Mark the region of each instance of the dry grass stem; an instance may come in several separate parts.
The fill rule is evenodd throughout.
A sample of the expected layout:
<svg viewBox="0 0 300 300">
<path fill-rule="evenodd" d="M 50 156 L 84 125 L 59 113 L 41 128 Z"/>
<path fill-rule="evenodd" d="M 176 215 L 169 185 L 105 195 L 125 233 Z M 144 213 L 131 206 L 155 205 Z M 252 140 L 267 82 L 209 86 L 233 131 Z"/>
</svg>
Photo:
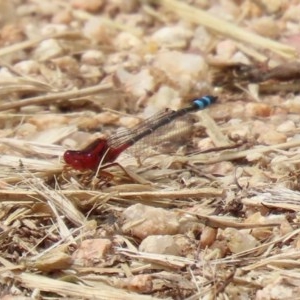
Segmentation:
<svg viewBox="0 0 300 300">
<path fill-rule="evenodd" d="M 14 102 L 3 104 L 0 105 L 0 111 L 4 111 L 12 109 L 20 108 L 25 107 L 31 105 L 39 105 L 52 104 L 56 101 L 59 101 L 80 98 L 92 95 L 109 90 L 113 87 L 109 82 L 108 84 L 102 84 L 91 87 L 85 88 L 80 90 L 76 90 L 52 93 L 48 95 L 34 97 Z"/>
<path fill-rule="evenodd" d="M 292 47 L 286 45 L 267 38 L 263 37 L 241 28 L 233 24 L 216 17 L 200 9 L 198 9 L 187 4 L 176 0 L 162 0 L 160 1 L 154 1 L 164 6 L 169 10 L 174 12 L 186 20 L 194 23 L 199 24 L 214 30 L 218 33 L 240 41 L 261 47 L 272 51 L 284 57 L 292 59 L 296 57 L 297 55 L 296 49 Z"/>
</svg>

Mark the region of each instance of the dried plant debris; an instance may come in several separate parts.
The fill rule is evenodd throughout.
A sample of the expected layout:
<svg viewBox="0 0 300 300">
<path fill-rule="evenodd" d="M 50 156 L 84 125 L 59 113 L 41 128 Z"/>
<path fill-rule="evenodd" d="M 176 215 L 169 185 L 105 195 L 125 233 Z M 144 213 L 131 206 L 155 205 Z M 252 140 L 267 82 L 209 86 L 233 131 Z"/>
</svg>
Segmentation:
<svg viewBox="0 0 300 300">
<path fill-rule="evenodd" d="M 278 299 L 298 299 L 299 283 L 300 140 L 299 55 L 299 1 L 180 1 L 176 0 L 118 1 L 93 0 L 49 1 L 4 0 L 0 2 L 0 230 L 0 299 Z M 79 150 L 98 141 L 106 141 L 113 133 L 124 135 L 151 115 L 188 107 L 193 99 L 200 99 L 206 94 L 219 99 L 204 110 L 195 112 L 162 128 L 155 137 L 149 136 L 129 151 L 125 151 L 108 165 L 94 165 L 89 170 L 67 166 L 63 158 L 66 149 Z"/>
<path fill-rule="evenodd" d="M 270 69 L 267 64 L 254 64 L 250 65 L 241 63 L 211 63 L 211 65 L 214 69 L 213 81 L 214 85 L 237 91 L 241 91 L 251 84 L 258 84 L 259 92 L 262 93 L 272 93 L 279 92 L 283 93 L 292 92 L 299 93 L 300 69 L 300 64 L 297 60 L 279 65 Z"/>
</svg>

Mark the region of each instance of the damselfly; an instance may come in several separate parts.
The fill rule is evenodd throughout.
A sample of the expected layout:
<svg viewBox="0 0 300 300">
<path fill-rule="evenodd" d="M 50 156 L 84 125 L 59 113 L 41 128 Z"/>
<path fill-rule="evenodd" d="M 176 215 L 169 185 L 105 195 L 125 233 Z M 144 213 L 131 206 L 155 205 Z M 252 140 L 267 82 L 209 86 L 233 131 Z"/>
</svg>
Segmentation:
<svg viewBox="0 0 300 300">
<path fill-rule="evenodd" d="M 216 101 L 217 97 L 208 95 L 201 98 L 193 100 L 191 105 L 185 108 L 180 109 L 176 111 L 172 110 L 168 110 L 157 114 L 145 120 L 136 126 L 126 131 L 113 135 L 106 139 L 102 138 L 98 138 L 85 148 L 79 151 L 73 150 L 67 150 L 64 154 L 64 159 L 66 164 L 77 170 L 85 170 L 87 169 L 96 170 L 100 164 L 105 164 L 114 162 L 119 155 L 125 150 L 143 138 L 151 134 L 156 130 L 170 123 L 174 120 L 187 114 L 188 113 L 204 109 Z"/>
</svg>

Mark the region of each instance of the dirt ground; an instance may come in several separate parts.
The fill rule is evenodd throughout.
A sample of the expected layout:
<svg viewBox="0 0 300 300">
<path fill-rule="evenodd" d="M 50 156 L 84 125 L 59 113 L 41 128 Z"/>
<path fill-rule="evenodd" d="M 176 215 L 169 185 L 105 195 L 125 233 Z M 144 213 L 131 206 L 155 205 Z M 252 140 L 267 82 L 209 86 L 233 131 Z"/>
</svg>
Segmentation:
<svg viewBox="0 0 300 300">
<path fill-rule="evenodd" d="M 300 1 L 274 0 L 245 1 L 241 0 L 191 1 L 165 0 L 52 0 L 1 1 L 0 7 L 0 299 L 227 299 L 300 299 L 299 259 L 300 255 L 300 171 L 300 63 L 298 59 L 300 48 Z M 213 99 L 217 101 L 202 110 L 190 109 L 194 99 Z M 180 117 L 170 117 L 183 107 L 193 112 Z M 133 138 L 145 136 L 130 147 Z"/>
</svg>

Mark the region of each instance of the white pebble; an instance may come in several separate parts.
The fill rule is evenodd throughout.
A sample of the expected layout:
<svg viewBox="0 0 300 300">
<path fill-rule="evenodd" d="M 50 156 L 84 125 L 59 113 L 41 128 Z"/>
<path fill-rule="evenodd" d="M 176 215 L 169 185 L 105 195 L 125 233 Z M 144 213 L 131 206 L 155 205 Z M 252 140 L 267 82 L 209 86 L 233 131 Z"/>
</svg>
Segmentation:
<svg viewBox="0 0 300 300">
<path fill-rule="evenodd" d="M 134 48 L 135 52 L 138 48 L 141 48 L 143 44 L 142 45 L 142 41 L 139 38 L 132 34 L 128 32 L 120 32 L 115 38 L 113 42 L 114 45 L 116 49 L 121 50 L 126 50 Z"/>
<path fill-rule="evenodd" d="M 33 60 L 23 60 L 25 61 L 21 61 L 15 64 L 14 67 L 17 71 L 23 74 L 35 74 L 39 72 L 39 63 Z"/>
<path fill-rule="evenodd" d="M 133 74 L 128 72 L 124 69 L 123 68 L 119 68 L 116 73 L 116 75 L 120 82 L 126 87 L 126 91 L 138 97 L 144 96 L 148 91 L 151 91 L 154 87 L 154 82 L 153 77 L 150 73 L 148 69 L 144 69 L 139 72 L 140 73 Z"/>
<path fill-rule="evenodd" d="M 39 45 L 35 50 L 34 54 L 34 58 L 40 61 L 44 61 L 49 59 L 63 55 L 64 50 L 62 48 L 56 39 L 47 39 L 39 44 Z"/>
<path fill-rule="evenodd" d="M 143 239 L 151 235 L 170 235 L 178 233 L 179 229 L 179 222 L 175 213 L 165 210 L 161 208 L 157 208 L 140 204 L 136 204 L 129 207 L 123 212 L 123 217 L 125 218 L 125 222 L 122 229 L 125 233 L 130 233 L 138 238 Z"/>
<path fill-rule="evenodd" d="M 185 47 L 188 41 L 193 35 L 192 31 L 181 26 L 171 26 L 169 27 L 163 27 L 155 32 L 152 36 L 151 39 L 161 46 L 178 47 Z"/>
<path fill-rule="evenodd" d="M 174 240 L 173 236 L 169 235 L 153 235 L 145 238 L 142 242 L 139 247 L 139 250 L 144 252 L 160 254 L 175 255 L 179 255 L 179 248 L 175 241 Z"/>
<path fill-rule="evenodd" d="M 232 253 L 238 253 L 252 249 L 258 246 L 259 242 L 250 234 L 247 231 L 239 230 L 232 228 L 226 228 L 223 233 L 227 241 L 228 248 L 229 248 Z"/>
<path fill-rule="evenodd" d="M 278 126 L 277 129 L 277 131 L 285 133 L 286 132 L 294 131 L 296 128 L 295 123 L 293 121 L 289 120 L 286 121 Z"/>
<path fill-rule="evenodd" d="M 89 50 L 82 54 L 81 61 L 86 64 L 93 65 L 99 65 L 103 63 L 105 59 L 104 53 L 98 50 Z"/>
</svg>

